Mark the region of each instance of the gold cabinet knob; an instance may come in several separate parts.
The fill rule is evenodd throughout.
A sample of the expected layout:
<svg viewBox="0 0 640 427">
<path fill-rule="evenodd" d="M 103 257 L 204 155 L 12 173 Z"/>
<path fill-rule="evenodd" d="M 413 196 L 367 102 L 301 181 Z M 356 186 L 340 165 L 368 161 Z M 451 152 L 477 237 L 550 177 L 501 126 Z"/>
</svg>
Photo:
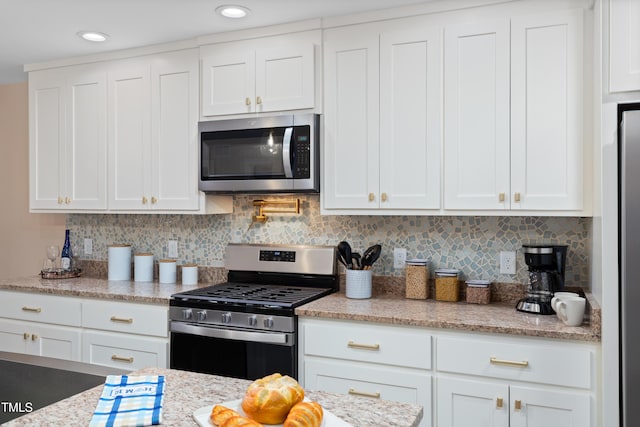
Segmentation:
<svg viewBox="0 0 640 427">
<path fill-rule="evenodd" d="M 503 399 L 502 397 L 498 397 L 496 400 L 496 408 L 503 408 Z"/>
<path fill-rule="evenodd" d="M 522 408 L 522 402 L 519 400 L 515 400 L 514 406 L 514 410 L 516 411 L 520 411 Z"/>
<path fill-rule="evenodd" d="M 25 332 L 23 335 L 23 339 L 26 340 L 30 339 L 31 335 L 30 334 Z"/>
<path fill-rule="evenodd" d="M 502 192 L 500 193 L 499 194 L 499 202 L 504 202 L 505 200 L 505 194 L 506 193 Z"/>
<path fill-rule="evenodd" d="M 70 204 L 71 202 L 71 198 L 67 197 L 65 197 L 65 204 Z"/>
<path fill-rule="evenodd" d="M 151 203 L 154 204 L 156 204 L 158 200 L 157 199 L 156 197 L 152 197 L 151 199 Z"/>
<path fill-rule="evenodd" d="M 387 195 L 384 191 L 381 195 L 381 198 L 382 202 L 386 202 L 388 199 Z"/>
<path fill-rule="evenodd" d="M 515 192 L 514 195 L 514 201 L 516 202 L 520 202 L 521 196 L 519 192 Z"/>
<path fill-rule="evenodd" d="M 245 101 L 245 105 L 248 106 L 252 105 L 251 104 L 251 99 L 248 97 L 246 97 Z"/>
<path fill-rule="evenodd" d="M 64 199 L 63 198 L 59 196 L 58 199 L 58 204 L 62 204 L 64 203 Z"/>
<path fill-rule="evenodd" d="M 369 201 L 371 202 L 375 200 L 375 196 L 374 193 L 370 192 L 372 193 L 369 193 L 368 198 Z"/>
<path fill-rule="evenodd" d="M 35 334 L 31 335 L 31 337 L 32 341 L 36 341 L 38 339 L 38 335 L 36 334 Z"/>
<path fill-rule="evenodd" d="M 262 103 L 262 98 L 259 96 L 257 96 L 256 100 L 256 104 L 261 105 Z"/>
<path fill-rule="evenodd" d="M 142 200 L 142 204 L 147 204 L 148 202 L 148 201 L 147 197 L 144 197 L 143 195 Z"/>
</svg>

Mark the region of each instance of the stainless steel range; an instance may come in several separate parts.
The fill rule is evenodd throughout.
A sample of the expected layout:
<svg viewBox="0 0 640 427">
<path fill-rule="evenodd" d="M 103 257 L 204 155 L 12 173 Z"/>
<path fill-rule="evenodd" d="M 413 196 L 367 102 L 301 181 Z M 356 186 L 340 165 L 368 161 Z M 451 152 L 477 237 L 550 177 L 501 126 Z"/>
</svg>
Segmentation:
<svg viewBox="0 0 640 427">
<path fill-rule="evenodd" d="M 225 265 L 228 270 L 227 282 L 172 295 L 170 303 L 170 325 L 171 337 L 170 368 L 250 379 L 254 379 L 276 372 L 289 375 L 297 378 L 297 318 L 294 312 L 295 308 L 339 289 L 335 248 L 331 246 L 308 246 L 241 244 L 229 244 L 226 251 Z"/>
</svg>

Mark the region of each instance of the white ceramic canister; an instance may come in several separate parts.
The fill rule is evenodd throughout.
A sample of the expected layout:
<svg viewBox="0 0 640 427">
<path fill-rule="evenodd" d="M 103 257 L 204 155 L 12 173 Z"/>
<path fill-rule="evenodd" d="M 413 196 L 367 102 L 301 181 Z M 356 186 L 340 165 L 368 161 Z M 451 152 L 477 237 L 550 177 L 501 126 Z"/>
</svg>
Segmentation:
<svg viewBox="0 0 640 427">
<path fill-rule="evenodd" d="M 134 255 L 134 281 L 139 282 L 153 282 L 153 260 L 154 258 L 152 253 L 139 253 Z"/>
<path fill-rule="evenodd" d="M 370 298 L 372 293 L 372 270 L 360 270 L 346 269 L 346 291 L 345 293 L 347 298 L 362 299 Z"/>
<path fill-rule="evenodd" d="M 176 284 L 176 279 L 177 265 L 175 259 L 160 259 L 159 262 L 159 283 L 168 284 Z"/>
<path fill-rule="evenodd" d="M 131 245 L 123 244 L 115 244 L 108 246 L 108 280 L 131 280 Z"/>
<path fill-rule="evenodd" d="M 182 278 L 182 285 L 196 285 L 198 282 L 198 268 L 197 264 L 183 264 L 181 268 Z"/>
</svg>

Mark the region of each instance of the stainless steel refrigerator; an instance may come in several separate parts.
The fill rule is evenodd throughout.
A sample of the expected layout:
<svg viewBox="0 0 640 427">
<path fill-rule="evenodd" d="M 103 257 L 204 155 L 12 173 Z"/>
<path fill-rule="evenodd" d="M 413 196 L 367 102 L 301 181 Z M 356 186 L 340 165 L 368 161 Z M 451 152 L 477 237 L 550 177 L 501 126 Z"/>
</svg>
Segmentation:
<svg viewBox="0 0 640 427">
<path fill-rule="evenodd" d="M 620 393 L 621 427 L 635 427 L 640 425 L 640 334 L 640 103 L 622 104 L 618 106 L 618 152 L 619 229 L 619 267 L 620 287 L 619 291 L 620 371 Z"/>
</svg>

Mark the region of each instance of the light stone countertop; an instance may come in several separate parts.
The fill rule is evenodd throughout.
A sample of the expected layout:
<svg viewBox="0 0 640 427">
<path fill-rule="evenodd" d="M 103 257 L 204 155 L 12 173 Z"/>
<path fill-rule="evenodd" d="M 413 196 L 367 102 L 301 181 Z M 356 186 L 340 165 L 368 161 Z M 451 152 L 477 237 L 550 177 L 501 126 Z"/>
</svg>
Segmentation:
<svg viewBox="0 0 640 427">
<path fill-rule="evenodd" d="M 382 295 L 369 299 L 349 299 L 342 293 L 336 293 L 296 308 L 297 316 L 384 323 L 389 324 L 415 326 L 440 329 L 453 329 L 463 331 L 507 334 L 514 336 L 529 336 L 595 342 L 600 342 L 599 316 L 588 316 L 583 326 L 577 327 L 566 326 L 554 315 L 536 315 L 516 311 L 514 304 L 495 303 L 484 305 L 426 300 L 416 300 L 390 295 Z M 594 311 L 592 306 L 592 312 L 599 313 L 599 307 Z M 588 295 L 592 305 L 596 304 Z"/>
<path fill-rule="evenodd" d="M 600 342 L 600 307 L 588 292 L 589 309 L 583 327 L 566 327 L 556 316 L 527 314 L 515 311 L 514 304 L 496 303 L 484 305 L 444 302 L 432 300 L 414 300 L 391 294 L 375 295 L 373 299 L 347 299 L 343 291 L 322 298 L 297 308 L 296 313 L 300 316 L 365 321 L 432 328 L 453 329 L 462 331 L 496 333 L 519 336 L 530 336 L 594 342 Z M 55 295 L 161 304 L 168 304 L 171 294 L 196 288 L 198 285 L 184 286 L 177 284 L 160 284 L 156 282 L 112 281 L 94 278 L 81 278 L 53 280 L 41 279 L 38 275 L 24 278 L 0 280 L 0 290 L 31 292 Z M 209 285 L 202 282 L 199 286 Z"/>
<path fill-rule="evenodd" d="M 192 416 L 193 412 L 200 408 L 241 398 L 251 381 L 183 371 L 158 368 L 145 368 L 130 375 L 165 375 L 166 383 L 162 421 L 162 426 L 197 426 Z M 411 427 L 417 426 L 422 417 L 423 411 L 421 406 L 380 400 L 368 399 L 323 392 L 306 391 L 306 397 L 321 404 L 324 408 L 355 427 L 378 427 L 382 426 Z M 2 425 L 7 427 L 24 426 L 46 426 L 50 427 L 75 426 L 88 426 L 103 388 L 101 385 L 88 390 L 11 421 Z"/>
</svg>

